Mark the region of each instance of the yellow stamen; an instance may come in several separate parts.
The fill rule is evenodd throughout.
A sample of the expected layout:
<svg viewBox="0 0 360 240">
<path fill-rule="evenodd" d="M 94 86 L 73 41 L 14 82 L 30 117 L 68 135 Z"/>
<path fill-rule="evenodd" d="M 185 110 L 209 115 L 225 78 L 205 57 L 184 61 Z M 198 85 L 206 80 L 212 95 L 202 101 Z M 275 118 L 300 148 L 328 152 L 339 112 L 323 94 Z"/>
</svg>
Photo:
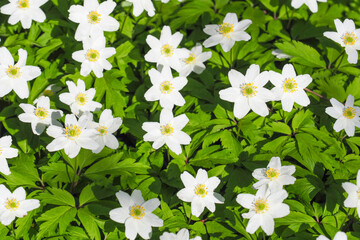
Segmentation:
<svg viewBox="0 0 360 240">
<path fill-rule="evenodd" d="M 91 11 L 88 15 L 88 22 L 92 24 L 98 24 L 100 22 L 101 18 L 101 14 L 99 14 L 99 13 L 95 11 Z"/>
<path fill-rule="evenodd" d="M 256 213 L 261 214 L 262 214 L 269 210 L 269 203 L 267 199 L 259 199 L 261 200 L 257 200 L 254 205 Z"/>
<path fill-rule="evenodd" d="M 101 127 L 97 127 L 96 129 L 100 134 L 100 136 L 104 136 L 107 135 L 108 131 L 107 127 L 103 126 L 99 126 Z"/>
<path fill-rule="evenodd" d="M 76 97 L 76 100 L 78 104 L 83 106 L 84 105 L 88 102 L 88 98 L 85 93 L 80 92 Z"/>
<path fill-rule="evenodd" d="M 5 207 L 11 211 L 14 211 L 19 208 L 19 204 L 20 205 L 16 198 L 11 198 L 13 199 L 7 199 L 7 201 Z"/>
<path fill-rule="evenodd" d="M 78 138 L 81 133 L 82 129 L 82 128 L 76 125 L 71 124 L 69 125 L 65 128 L 65 137 L 71 140 L 74 140 Z"/>
<path fill-rule="evenodd" d="M 165 57 L 171 57 L 174 53 L 174 47 L 168 44 L 164 44 L 166 45 L 163 45 L 161 52 L 162 55 L 165 55 Z"/>
<path fill-rule="evenodd" d="M 97 62 L 100 57 L 100 53 L 96 50 L 94 49 L 90 49 L 87 51 L 86 58 L 87 60 L 91 62 Z"/>
<path fill-rule="evenodd" d="M 208 187 L 203 184 L 198 184 L 195 188 L 195 194 L 202 198 L 204 198 L 208 193 Z"/>
<path fill-rule="evenodd" d="M 161 127 L 161 133 L 164 135 L 169 136 L 173 135 L 174 131 L 173 127 L 169 124 L 167 124 L 162 126 Z"/>
<path fill-rule="evenodd" d="M 248 97 L 252 97 L 256 96 L 257 92 L 257 87 L 252 83 L 246 83 L 248 84 L 243 84 L 242 86 L 242 90 L 243 96 Z"/>
<path fill-rule="evenodd" d="M 43 120 L 47 117 L 49 113 L 47 109 L 42 107 L 38 107 L 35 111 L 35 115 L 40 119 Z"/>
<path fill-rule="evenodd" d="M 292 78 L 287 78 L 284 83 L 283 86 L 283 92 L 290 93 L 296 92 L 298 87 L 297 82 Z"/>
<path fill-rule="evenodd" d="M 20 68 L 15 65 L 10 65 L 7 70 L 7 75 L 11 78 L 18 78 L 22 75 L 21 74 Z"/>
<path fill-rule="evenodd" d="M 345 107 L 343 114 L 345 118 L 349 119 L 353 119 L 356 115 L 356 110 L 352 107 L 347 107 L 346 109 Z"/>
<path fill-rule="evenodd" d="M 139 205 L 134 205 L 136 206 L 132 206 L 131 209 L 130 214 L 133 218 L 138 220 L 142 219 L 145 215 L 145 209 Z"/>
<path fill-rule="evenodd" d="M 27 8 L 31 7 L 30 6 L 29 4 L 29 0 L 19 0 L 18 3 L 18 8 L 22 9 Z"/>
<path fill-rule="evenodd" d="M 345 34 L 342 38 L 345 45 L 354 45 L 358 39 L 354 33 L 353 32 L 349 32 Z"/>
<path fill-rule="evenodd" d="M 169 81 L 164 81 L 160 86 L 160 91 L 165 94 L 167 94 L 171 93 L 174 88 L 172 85 L 173 84 Z"/>
<path fill-rule="evenodd" d="M 272 168 L 269 168 L 266 172 L 267 177 L 272 181 L 278 178 L 280 174 L 280 170 Z"/>
<path fill-rule="evenodd" d="M 196 60 L 196 55 L 192 53 L 191 53 L 189 57 L 186 59 L 185 60 L 186 63 L 189 64 L 194 63 Z"/>
<path fill-rule="evenodd" d="M 233 26 L 233 24 L 228 23 L 224 23 L 220 25 L 220 33 L 225 37 L 230 38 L 230 33 L 234 31 Z"/>
</svg>

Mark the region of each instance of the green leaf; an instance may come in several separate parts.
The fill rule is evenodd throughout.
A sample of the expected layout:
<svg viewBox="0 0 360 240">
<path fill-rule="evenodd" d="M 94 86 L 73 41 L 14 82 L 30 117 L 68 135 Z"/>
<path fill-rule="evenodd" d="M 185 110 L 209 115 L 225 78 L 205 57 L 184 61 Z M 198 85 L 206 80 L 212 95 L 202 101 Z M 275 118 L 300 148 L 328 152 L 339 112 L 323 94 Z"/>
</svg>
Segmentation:
<svg viewBox="0 0 360 240">
<path fill-rule="evenodd" d="M 62 205 L 66 206 L 67 205 L 73 207 L 75 207 L 75 200 L 72 194 L 65 190 L 56 188 L 45 188 L 50 192 L 44 192 L 39 194 L 38 198 L 45 203 L 57 205 Z"/>
<path fill-rule="evenodd" d="M 275 46 L 282 50 L 285 53 L 294 57 L 290 59 L 291 62 L 295 62 L 303 65 L 311 67 L 326 68 L 326 64 L 325 62 L 321 56 L 318 51 L 311 47 L 302 43 L 303 42 L 294 41 L 294 40 L 291 42 L 275 43 Z"/>
<path fill-rule="evenodd" d="M 76 208 L 73 208 L 69 206 L 60 206 L 51 209 L 43 213 L 37 220 L 37 222 L 44 222 L 42 223 L 41 223 L 39 228 L 39 232 L 37 235 L 37 240 L 43 239 L 43 237 L 48 236 L 65 233 L 66 230 L 70 223 L 70 222 L 74 221 L 75 216 L 77 211 Z"/>
</svg>

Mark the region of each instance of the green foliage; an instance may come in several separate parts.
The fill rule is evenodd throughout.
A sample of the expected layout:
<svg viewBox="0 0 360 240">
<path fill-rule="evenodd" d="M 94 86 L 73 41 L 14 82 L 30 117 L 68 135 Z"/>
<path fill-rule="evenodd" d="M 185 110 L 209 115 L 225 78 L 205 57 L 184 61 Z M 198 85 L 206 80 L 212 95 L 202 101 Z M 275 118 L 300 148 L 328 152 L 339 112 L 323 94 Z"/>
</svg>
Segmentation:
<svg viewBox="0 0 360 240">
<path fill-rule="evenodd" d="M 16 59 L 19 47 L 28 51 L 27 64 L 41 67 L 42 73 L 37 79 L 29 82 L 30 94 L 28 99 L 21 100 L 13 92 L 1 99 L 1 136 L 12 135 L 13 147 L 19 148 L 19 157 L 8 160 L 12 174 L 0 177 L 0 182 L 13 190 L 21 186 L 25 188 L 29 198 L 39 199 L 42 206 L 7 227 L 0 225 L 0 240 L 17 239 L 31 240 L 50 239 L 69 240 L 96 239 L 125 239 L 125 226 L 109 219 L 109 211 L 120 206 L 115 193 L 120 190 L 130 193 L 135 189 L 140 189 L 145 199 L 159 198 L 162 204 L 154 213 L 164 220 L 164 226 L 153 230 L 153 239 L 157 239 L 165 231 L 176 232 L 182 228 L 189 228 L 191 237 L 200 236 L 204 239 L 265 239 L 261 228 L 254 235 L 246 232 L 247 222 L 241 214 L 247 211 L 234 200 L 239 193 L 255 193 L 251 186 L 255 181 L 251 174 L 255 168 L 265 168 L 271 157 L 280 156 L 284 165 L 296 165 L 296 184 L 284 187 L 290 194 L 285 202 L 292 209 L 288 216 L 275 220 L 275 233 L 266 239 L 314 239 L 321 234 L 333 238 L 338 230 L 346 231 L 349 239 L 360 239 L 359 219 L 355 210 L 344 208 L 345 195 L 341 183 L 355 180 L 360 164 L 360 140 L 358 129 L 355 137 L 349 137 L 343 132 L 334 132 L 333 127 L 335 120 L 325 113 L 325 108 L 330 106 L 330 97 L 344 102 L 350 93 L 355 97 L 355 106 L 360 104 L 360 71 L 357 65 L 349 64 L 341 46 L 324 37 L 323 31 L 335 31 L 334 18 L 351 18 L 360 26 L 359 16 L 360 1 L 332 0 L 318 4 L 320 10 L 313 15 L 305 5 L 295 11 L 288 0 L 187 0 L 181 3 L 173 0 L 166 4 L 154 0 L 156 15 L 150 18 L 144 13 L 138 17 L 133 16 L 131 5 L 122 0 L 115 0 L 117 6 L 112 14 L 120 23 L 119 31 L 105 33 L 107 45 L 116 48 L 116 54 L 108 59 L 113 67 L 100 79 L 91 74 L 85 78 L 80 75 L 80 64 L 72 59 L 71 54 L 83 46 L 73 38 L 77 25 L 68 20 L 68 10 L 71 5 L 84 3 L 79 0 L 51 0 L 42 7 L 48 18 L 44 23 L 34 22 L 29 30 L 22 29 L 20 24 L 10 25 L 6 15 L 0 14 L 0 45 L 6 47 Z M 173 110 L 175 116 L 185 113 L 190 121 L 183 130 L 193 138 L 178 156 L 165 147 L 156 150 L 142 138 L 145 132 L 140 128 L 143 122 L 158 121 L 161 108 L 157 102 L 146 102 L 144 94 L 151 85 L 148 72 L 156 64 L 145 62 L 144 55 L 150 50 L 145 40 L 149 34 L 158 37 L 164 25 L 169 25 L 173 33 L 179 30 L 184 36 L 180 46 L 190 49 L 208 37 L 202 30 L 206 24 L 221 24 L 227 12 L 235 12 L 240 19 L 251 19 L 252 23 L 246 31 L 252 36 L 251 41 L 238 41 L 230 52 L 224 53 L 219 45 L 204 51 L 212 51 L 212 57 L 206 64 L 206 70 L 200 75 L 193 73 L 188 77 L 188 84 L 181 92 L 187 103 Z M 63 92 L 67 92 L 65 81 L 76 81 L 80 78 L 85 81 L 87 88 L 94 87 L 96 91 L 95 100 L 103 104 L 103 109 L 112 109 L 114 117 L 121 117 L 124 123 L 116 134 L 120 144 L 117 150 L 104 149 L 99 155 L 83 149 L 76 158 L 70 159 L 61 151 L 49 154 L 45 147 L 53 140 L 45 133 L 37 137 L 32 133 L 30 125 L 20 122 L 17 116 L 22 112 L 19 103 L 32 103 L 51 84 L 56 84 Z M 247 68 L 254 63 L 260 65 L 261 70 L 280 72 L 285 63 L 292 63 L 298 74 L 309 74 L 314 80 L 307 88 L 319 95 L 308 93 L 311 103 L 307 108 L 296 105 L 291 112 L 283 112 L 280 102 L 269 102 L 270 115 L 261 117 L 251 112 L 242 119 L 234 118 L 233 105 L 219 98 L 219 91 L 229 87 L 228 70 L 235 69 L 245 74 Z M 179 175 L 186 170 L 194 175 L 199 168 L 206 168 L 210 176 L 218 176 L 222 181 L 216 191 L 225 197 L 225 205 L 217 204 L 214 214 L 207 210 L 198 218 L 190 215 L 191 206 L 177 198 L 176 193 L 184 187 Z M 51 106 L 69 113 L 69 107 L 60 102 L 57 93 L 51 97 Z M 290 55 L 292 59 L 279 59 L 270 53 L 277 48 Z M 93 118 L 100 117 L 98 111 Z"/>
</svg>

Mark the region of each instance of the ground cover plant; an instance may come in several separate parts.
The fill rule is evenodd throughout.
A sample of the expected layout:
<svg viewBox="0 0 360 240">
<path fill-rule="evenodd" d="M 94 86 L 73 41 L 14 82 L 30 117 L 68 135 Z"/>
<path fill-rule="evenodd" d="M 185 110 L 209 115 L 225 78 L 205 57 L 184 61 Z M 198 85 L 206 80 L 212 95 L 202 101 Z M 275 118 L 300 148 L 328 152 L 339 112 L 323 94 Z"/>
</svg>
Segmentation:
<svg viewBox="0 0 360 240">
<path fill-rule="evenodd" d="M 96 239 L 250 239 L 338 239 L 360 239 L 360 136 L 360 71 L 358 67 L 358 51 L 360 47 L 360 1 L 340 0 L 183 0 L 105 0 L 5 0 L 0 3 L 0 180 L 0 239 L 57 239 L 61 240 Z"/>
</svg>

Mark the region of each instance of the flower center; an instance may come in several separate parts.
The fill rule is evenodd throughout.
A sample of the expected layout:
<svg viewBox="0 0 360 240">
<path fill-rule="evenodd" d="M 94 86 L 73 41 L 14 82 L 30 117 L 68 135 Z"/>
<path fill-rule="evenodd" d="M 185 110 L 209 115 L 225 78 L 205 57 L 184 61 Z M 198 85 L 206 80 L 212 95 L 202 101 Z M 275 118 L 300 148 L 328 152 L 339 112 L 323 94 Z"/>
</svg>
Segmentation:
<svg viewBox="0 0 360 240">
<path fill-rule="evenodd" d="M 287 78 L 284 83 L 283 86 L 283 92 L 290 93 L 296 92 L 297 90 L 297 85 L 296 81 L 292 78 Z"/>
<path fill-rule="evenodd" d="M 228 37 L 230 37 L 230 33 L 234 31 L 233 28 L 233 24 L 228 23 L 224 23 L 220 25 L 220 32 L 223 36 L 224 37 L 230 38 Z"/>
<path fill-rule="evenodd" d="M 132 206 L 131 209 L 130 214 L 134 219 L 138 219 L 138 220 L 142 219 L 145 215 L 145 209 L 139 205 L 134 205 L 136 206 Z"/>
<path fill-rule="evenodd" d="M 17 208 L 18 210 L 18 208 L 20 204 L 18 203 L 20 202 L 15 199 L 17 198 L 13 198 L 11 199 L 7 199 L 6 205 L 5 207 L 11 211 L 15 211 Z"/>
<path fill-rule="evenodd" d="M 272 181 L 278 178 L 280 174 L 280 170 L 272 168 L 269 168 L 266 172 L 267 177 Z"/>
<path fill-rule="evenodd" d="M 356 110 L 352 107 L 349 107 L 345 108 L 345 109 L 343 113 L 344 117 L 348 119 L 353 119 L 356 115 Z"/>
<path fill-rule="evenodd" d="M 79 137 L 80 133 L 81 135 L 82 128 L 76 125 L 71 124 L 65 128 L 65 137 L 71 140 L 74 140 Z"/>
<path fill-rule="evenodd" d="M 264 199 L 260 199 L 255 202 L 255 207 L 254 205 L 256 213 L 261 214 L 262 214 L 269 210 L 269 204 L 268 200 Z"/>
<path fill-rule="evenodd" d="M 194 189 L 196 195 L 202 198 L 204 198 L 208 193 L 208 187 L 203 184 L 199 184 L 195 187 L 195 191 Z"/>
<path fill-rule="evenodd" d="M 97 24 L 99 23 L 101 19 L 101 15 L 97 12 L 95 11 L 91 11 L 88 15 L 88 22 L 92 24 Z"/>
<path fill-rule="evenodd" d="M 348 33 L 346 33 L 342 38 L 345 45 L 354 45 L 358 39 L 354 33 L 352 32 Z"/>
<path fill-rule="evenodd" d="M 256 91 L 257 87 L 252 83 L 247 83 L 249 84 L 243 84 L 242 88 L 242 92 L 245 97 L 252 97 L 256 96 L 257 90 Z"/>
<path fill-rule="evenodd" d="M 192 53 L 191 53 L 189 57 L 186 59 L 185 60 L 186 63 L 189 64 L 194 63 L 196 60 L 196 55 Z"/>
<path fill-rule="evenodd" d="M 49 113 L 47 109 L 42 107 L 38 107 L 35 111 L 35 115 L 40 119 L 43 120 L 47 117 Z"/>
<path fill-rule="evenodd" d="M 360 190 L 357 191 L 358 199 L 360 199 Z"/>
<path fill-rule="evenodd" d="M 165 94 L 167 94 L 171 93 L 174 88 L 172 85 L 173 84 L 169 81 L 164 81 L 160 86 L 160 91 Z"/>
<path fill-rule="evenodd" d="M 164 55 L 166 56 L 164 57 L 170 57 L 174 54 L 174 50 L 173 46 L 169 45 L 170 44 L 167 44 L 163 45 L 163 46 L 161 50 L 161 54 Z"/>
<path fill-rule="evenodd" d="M 87 97 L 85 93 L 80 92 L 76 97 L 76 100 L 78 104 L 83 106 L 84 105 L 88 102 L 88 101 Z"/>
<path fill-rule="evenodd" d="M 29 0 L 19 0 L 18 3 L 18 8 L 22 9 L 27 8 L 29 8 Z"/>
<path fill-rule="evenodd" d="M 98 61 L 99 57 L 100 59 L 100 54 L 97 50 L 93 49 L 89 49 L 91 50 L 88 50 L 86 56 L 87 60 L 91 62 L 95 62 Z"/>
<path fill-rule="evenodd" d="M 162 135 L 170 136 L 173 135 L 174 131 L 173 127 L 169 124 L 167 124 L 162 126 L 161 127 L 161 131 Z"/>
<path fill-rule="evenodd" d="M 21 72 L 19 67 L 16 67 L 16 65 L 10 65 L 8 69 L 7 70 L 7 75 L 11 78 L 19 78 L 21 76 Z"/>
<path fill-rule="evenodd" d="M 101 127 L 97 127 L 96 129 L 100 134 L 100 136 L 104 136 L 107 135 L 108 131 L 107 127 L 103 126 L 99 126 Z"/>
</svg>

